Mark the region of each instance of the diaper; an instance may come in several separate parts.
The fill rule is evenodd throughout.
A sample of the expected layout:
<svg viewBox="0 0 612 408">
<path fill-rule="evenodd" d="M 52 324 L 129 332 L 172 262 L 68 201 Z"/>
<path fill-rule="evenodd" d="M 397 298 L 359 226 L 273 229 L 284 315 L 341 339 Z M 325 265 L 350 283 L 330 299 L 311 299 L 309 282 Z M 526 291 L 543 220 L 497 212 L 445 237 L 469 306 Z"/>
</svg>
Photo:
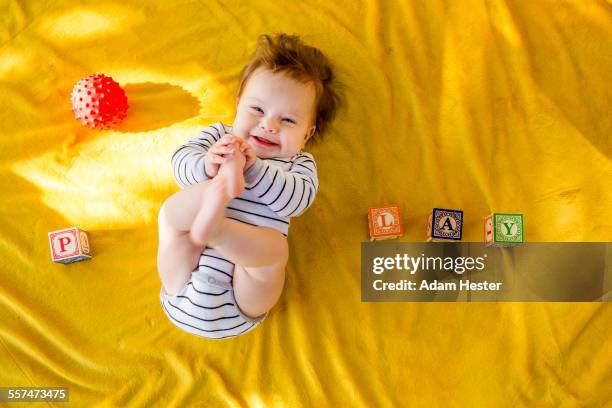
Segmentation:
<svg viewBox="0 0 612 408">
<path fill-rule="evenodd" d="M 234 264 L 221 257 L 219 253 L 208 247 L 200 259 L 200 266 L 193 272 L 189 281 L 179 292 L 172 296 L 166 293 L 162 285 L 160 299 L 162 307 L 171 322 L 184 331 L 203 337 L 213 339 L 221 339 L 235 337 L 248 332 L 260 324 L 266 318 L 267 313 L 256 318 L 251 318 L 245 315 L 239 308 L 235 299 L 232 283 Z"/>
</svg>

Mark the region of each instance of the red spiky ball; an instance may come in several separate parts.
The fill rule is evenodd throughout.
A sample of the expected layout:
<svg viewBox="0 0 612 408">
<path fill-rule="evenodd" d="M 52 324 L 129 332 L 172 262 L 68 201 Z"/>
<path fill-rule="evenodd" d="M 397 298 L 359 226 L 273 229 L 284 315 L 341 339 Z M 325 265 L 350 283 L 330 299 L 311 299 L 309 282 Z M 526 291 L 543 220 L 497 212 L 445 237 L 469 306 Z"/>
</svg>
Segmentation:
<svg viewBox="0 0 612 408">
<path fill-rule="evenodd" d="M 71 95 L 72 109 L 76 119 L 80 121 L 83 125 L 96 129 L 107 129 L 116 126 L 125 118 L 128 107 L 127 98 L 124 90 L 110 77 L 103 74 L 94 74 L 83 78 L 75 84 Z"/>
</svg>

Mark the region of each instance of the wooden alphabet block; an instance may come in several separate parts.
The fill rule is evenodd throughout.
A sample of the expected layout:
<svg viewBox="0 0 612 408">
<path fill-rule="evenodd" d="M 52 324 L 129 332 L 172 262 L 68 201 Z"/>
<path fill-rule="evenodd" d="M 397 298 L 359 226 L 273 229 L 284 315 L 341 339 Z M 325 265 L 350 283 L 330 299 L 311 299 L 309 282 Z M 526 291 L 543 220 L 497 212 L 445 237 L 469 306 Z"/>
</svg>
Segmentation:
<svg viewBox="0 0 612 408">
<path fill-rule="evenodd" d="M 370 208 L 368 214 L 368 219 L 370 238 L 371 241 L 389 239 L 401 237 L 404 233 L 400 210 L 398 205 L 390 205 L 384 206 Z"/>
<path fill-rule="evenodd" d="M 52 262 L 65 263 L 63 264 L 84 260 L 91 259 L 92 256 L 88 239 L 86 232 L 75 227 L 49 232 L 48 237 L 51 249 Z"/>
<path fill-rule="evenodd" d="M 458 241 L 462 239 L 463 211 L 461 210 L 453 210 L 449 209 L 433 208 L 432 212 L 429 216 L 428 221 L 428 233 L 427 242 L 448 241 Z"/>
<path fill-rule="evenodd" d="M 484 240 L 486 246 L 514 246 L 523 243 L 524 229 L 523 214 L 494 213 L 484 218 Z"/>
</svg>

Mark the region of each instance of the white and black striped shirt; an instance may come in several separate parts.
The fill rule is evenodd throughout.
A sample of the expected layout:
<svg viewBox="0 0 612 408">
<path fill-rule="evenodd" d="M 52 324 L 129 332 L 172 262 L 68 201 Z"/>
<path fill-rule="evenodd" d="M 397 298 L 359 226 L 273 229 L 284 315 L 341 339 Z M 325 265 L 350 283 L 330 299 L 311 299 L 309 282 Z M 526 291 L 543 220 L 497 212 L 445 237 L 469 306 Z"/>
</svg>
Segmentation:
<svg viewBox="0 0 612 408">
<path fill-rule="evenodd" d="M 241 195 L 231 200 L 226 210 L 226 217 L 251 225 L 275 228 L 284 235 L 288 235 L 289 218 L 301 215 L 313 202 L 319 187 L 315 160 L 311 154 L 303 152 L 288 158 L 275 158 L 265 159 L 257 158 L 254 164 L 244 173 L 245 189 Z M 204 157 L 208 149 L 225 134 L 231 132 L 231 127 L 218 122 L 200 131 L 197 138 L 188 141 L 173 153 L 172 162 L 175 180 L 181 188 L 209 179 L 204 170 Z"/>
</svg>

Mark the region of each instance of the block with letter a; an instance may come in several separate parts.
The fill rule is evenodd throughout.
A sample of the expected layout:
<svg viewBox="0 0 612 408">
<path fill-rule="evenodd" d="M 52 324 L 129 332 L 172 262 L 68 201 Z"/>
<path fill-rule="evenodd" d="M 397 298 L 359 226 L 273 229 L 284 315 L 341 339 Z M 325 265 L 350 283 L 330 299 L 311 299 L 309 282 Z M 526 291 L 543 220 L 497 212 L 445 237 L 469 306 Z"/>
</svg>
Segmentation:
<svg viewBox="0 0 612 408">
<path fill-rule="evenodd" d="M 49 232 L 48 235 L 51 251 L 52 261 L 59 263 L 70 263 L 78 261 L 91 259 L 92 256 L 88 238 L 86 232 L 75 227 Z"/>
<path fill-rule="evenodd" d="M 432 213 L 428 216 L 427 239 L 428 242 L 448 241 L 459 241 L 462 239 L 463 217 L 463 210 L 458 210 L 437 208 L 433 208 Z"/>
</svg>

